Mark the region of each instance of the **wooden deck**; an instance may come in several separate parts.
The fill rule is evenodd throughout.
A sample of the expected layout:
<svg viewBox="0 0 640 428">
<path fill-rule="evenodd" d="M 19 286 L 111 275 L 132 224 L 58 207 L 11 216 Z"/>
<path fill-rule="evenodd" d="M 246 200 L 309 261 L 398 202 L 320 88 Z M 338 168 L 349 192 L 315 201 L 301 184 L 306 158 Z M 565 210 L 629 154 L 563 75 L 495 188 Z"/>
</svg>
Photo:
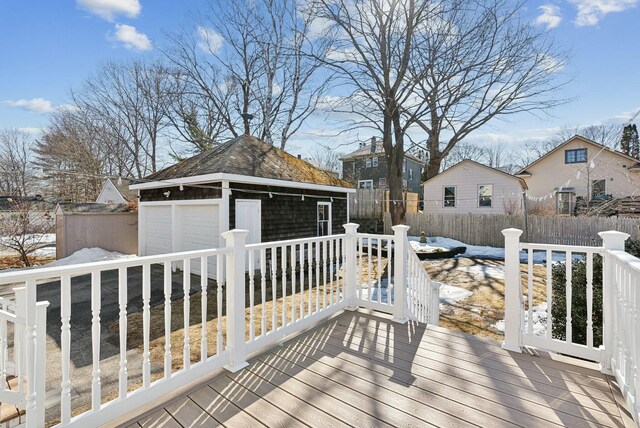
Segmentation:
<svg viewBox="0 0 640 428">
<path fill-rule="evenodd" d="M 385 315 L 348 312 L 252 360 L 247 368 L 235 374 L 226 373 L 137 419 L 132 427 L 289 426 L 529 426 L 635 426 L 624 410 L 620 394 L 609 378 L 599 373 L 592 364 L 564 358 L 505 352 L 496 342 L 436 327 L 393 323 Z"/>
</svg>

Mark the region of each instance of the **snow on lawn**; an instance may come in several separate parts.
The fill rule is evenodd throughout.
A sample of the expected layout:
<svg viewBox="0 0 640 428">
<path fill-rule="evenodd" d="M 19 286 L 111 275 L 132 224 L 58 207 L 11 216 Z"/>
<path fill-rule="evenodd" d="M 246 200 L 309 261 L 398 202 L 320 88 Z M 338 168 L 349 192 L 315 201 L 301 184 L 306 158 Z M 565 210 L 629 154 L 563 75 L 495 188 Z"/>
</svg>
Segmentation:
<svg viewBox="0 0 640 428">
<path fill-rule="evenodd" d="M 39 248 L 35 250 L 32 254 L 33 256 L 40 257 L 55 257 L 56 255 L 56 247 L 54 246 L 48 246 L 40 248 Z"/>
<path fill-rule="evenodd" d="M 471 266 L 456 267 L 456 271 L 461 271 L 469 273 L 472 278 L 479 280 L 491 279 L 498 280 L 505 280 L 505 271 L 503 267 L 496 266 L 476 265 Z"/>
<path fill-rule="evenodd" d="M 452 305 L 470 296 L 472 292 L 463 288 L 441 283 L 440 283 L 440 291 L 439 293 L 441 305 Z M 381 303 L 387 304 L 389 293 L 388 280 L 385 278 L 381 280 L 379 288 L 377 281 L 367 284 L 363 284 L 362 293 L 362 298 L 366 300 L 377 301 L 379 293 Z M 391 302 L 393 305 L 393 294 L 391 294 Z M 437 284 L 435 280 L 433 284 Z"/>
<path fill-rule="evenodd" d="M 457 255 L 455 257 L 478 258 L 504 260 L 505 249 L 501 247 L 482 246 L 470 245 L 454 239 L 441 237 L 428 237 L 426 244 L 419 242 L 420 237 L 416 236 L 409 236 L 408 238 L 412 246 L 416 252 L 423 250 L 428 251 L 433 248 L 442 248 L 448 250 L 457 247 L 466 247 L 465 253 Z M 534 264 L 546 263 L 546 251 L 533 251 L 533 260 Z M 565 254 L 561 252 L 552 252 L 552 258 L 554 262 L 561 261 L 565 261 Z M 520 251 L 520 258 L 521 262 L 527 262 L 528 258 L 526 251 Z M 580 260 L 584 258 L 584 255 L 573 253 L 573 260 Z"/>
<path fill-rule="evenodd" d="M 441 304 L 452 305 L 470 296 L 472 292 L 466 289 L 459 287 L 453 286 L 448 284 L 440 283 L 440 290 L 439 295 Z"/>
<path fill-rule="evenodd" d="M 77 251 L 66 257 L 42 266 L 45 267 L 50 267 L 72 265 L 78 264 L 112 260 L 137 257 L 134 255 L 129 255 L 116 252 L 111 252 L 98 247 L 94 247 L 92 248 L 85 248 Z"/>
<path fill-rule="evenodd" d="M 537 336 L 543 336 L 546 334 L 547 324 L 547 303 L 545 302 L 532 308 L 533 334 Z M 505 320 L 500 320 L 491 326 L 499 331 L 504 332 L 505 328 Z M 523 313 L 525 314 L 524 331 L 528 333 L 529 323 L 529 315 L 527 310 Z"/>
<path fill-rule="evenodd" d="M 47 233 L 45 234 L 29 234 L 25 235 L 25 243 L 29 244 L 34 243 L 38 243 L 42 245 L 51 244 L 56 244 L 56 233 Z M 6 236 L 0 237 L 0 241 L 8 241 L 10 237 Z"/>
</svg>

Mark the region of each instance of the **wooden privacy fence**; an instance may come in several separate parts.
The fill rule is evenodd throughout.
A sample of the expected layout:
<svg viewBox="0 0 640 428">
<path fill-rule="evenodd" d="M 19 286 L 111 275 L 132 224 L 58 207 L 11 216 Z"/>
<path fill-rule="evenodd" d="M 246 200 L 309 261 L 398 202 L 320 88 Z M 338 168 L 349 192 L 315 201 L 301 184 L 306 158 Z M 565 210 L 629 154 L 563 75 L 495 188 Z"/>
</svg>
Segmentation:
<svg viewBox="0 0 640 428">
<path fill-rule="evenodd" d="M 525 231 L 522 238 L 524 242 L 532 242 L 561 245 L 601 245 L 601 240 L 597 233 L 602 231 L 615 230 L 629 234 L 634 239 L 640 239 L 640 220 L 629 218 L 603 217 L 586 217 L 528 216 L 526 223 L 523 215 L 473 214 L 439 214 L 418 212 L 406 214 L 406 223 L 410 228 L 409 235 L 418 235 L 423 231 L 429 236 L 439 236 L 456 239 L 471 245 L 485 245 L 499 247 L 503 247 L 504 239 L 501 231 L 508 228 L 517 228 Z M 385 233 L 389 233 L 392 224 L 389 213 L 384 215 Z"/>
<path fill-rule="evenodd" d="M 356 220 L 359 219 L 372 219 L 374 218 L 381 219 L 384 213 L 389 213 L 389 191 L 382 189 L 357 189 L 355 194 L 349 194 L 349 201 L 350 219 Z M 406 204 L 407 209 L 407 213 L 418 213 L 419 193 L 403 192 L 403 198 Z"/>
</svg>

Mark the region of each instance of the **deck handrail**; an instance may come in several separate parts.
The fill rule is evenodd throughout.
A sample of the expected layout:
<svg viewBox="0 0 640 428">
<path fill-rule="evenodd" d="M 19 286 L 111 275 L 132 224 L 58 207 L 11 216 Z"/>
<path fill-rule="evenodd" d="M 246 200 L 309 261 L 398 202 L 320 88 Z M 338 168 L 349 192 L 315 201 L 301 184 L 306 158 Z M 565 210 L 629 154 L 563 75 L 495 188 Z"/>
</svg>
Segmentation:
<svg viewBox="0 0 640 428">
<path fill-rule="evenodd" d="M 390 313 L 398 323 L 409 319 L 437 324 L 438 310 L 437 286 L 433 284 L 408 242 L 406 226 L 394 226 L 394 235 L 359 234 L 357 224 L 346 224 L 343 234 L 251 244 L 245 244 L 249 231 L 236 229 L 223 233 L 224 247 L 218 248 L 0 273 L 0 285 L 19 284 L 15 304 L 5 298 L 0 299 L 0 346 L 6 322 L 24 321 L 16 346 L 24 348 L 25 377 L 28 388 L 19 404 L 27 409 L 26 424 L 28 428 L 43 426 L 46 371 L 44 356 L 46 332 L 46 302 L 37 302 L 38 287 L 43 286 L 59 300 L 60 344 L 60 426 L 98 426 L 150 402 L 215 370 L 224 369 L 235 372 L 245 367 L 250 355 L 270 347 L 345 310 L 355 310 L 361 307 Z M 80 277 L 86 278 L 87 308 L 86 328 L 90 331 L 91 341 L 85 352 L 89 358 L 90 410 L 72 416 L 72 339 L 77 339 L 76 287 Z M 101 358 L 104 327 L 103 312 L 107 305 L 118 309 L 115 337 L 119 351 L 114 357 L 118 363 L 108 378 Z M 134 364 L 133 355 L 128 352 L 132 292 L 140 294 L 142 320 L 139 361 Z M 173 338 L 172 312 L 182 312 L 181 339 L 177 344 Z M 198 292 L 200 297 L 199 324 L 192 323 L 192 294 Z M 164 341 L 163 349 L 152 347 L 152 321 L 154 330 Z M 176 309 L 174 287 L 181 284 L 182 309 Z M 104 404 L 106 378 L 116 398 Z M 152 295 L 164 298 L 152 308 Z M 13 316 L 10 309 L 25 310 Z M 1 397 L 16 397 L 0 391 Z M 0 378 L 4 366 L 0 357 Z M 199 335 L 199 342 L 192 339 L 194 334 Z M 131 384 L 139 376 L 139 384 Z M 160 360 L 152 361 L 159 354 Z"/>
<path fill-rule="evenodd" d="M 640 422 L 640 338 L 640 320 L 637 315 L 640 304 L 640 260 L 624 251 L 628 234 L 616 231 L 599 232 L 603 246 L 587 246 L 553 245 L 519 242 L 522 231 L 518 229 L 506 229 L 502 231 L 505 238 L 505 334 L 503 348 L 515 352 L 521 352 L 521 347 L 528 346 L 594 361 L 600 363 L 602 372 L 615 376 L 616 380 L 636 422 Z M 572 296 L 575 286 L 573 282 L 574 265 L 577 261 L 584 264 L 586 287 L 585 293 L 586 317 L 586 343 L 574 343 Z M 564 290 L 565 317 L 555 318 L 551 315 L 554 304 L 554 276 L 556 272 L 565 277 Z M 536 295 L 534 283 L 534 256 L 541 253 L 545 255 L 546 284 L 544 296 Z M 597 255 L 602 257 L 602 307 L 594 308 L 594 296 L 596 281 L 594 270 L 594 259 Z M 546 325 L 544 329 L 534 329 L 534 299 L 546 303 Z M 594 341 L 594 331 L 597 327 L 602 329 L 602 344 L 598 346 Z M 526 252 L 526 275 L 521 273 L 521 250 Z M 559 323 L 564 339 L 554 337 L 554 326 Z M 596 310 L 602 313 L 602 325 L 595 325 L 594 314 Z M 523 288 L 527 291 L 523 298 Z"/>
</svg>

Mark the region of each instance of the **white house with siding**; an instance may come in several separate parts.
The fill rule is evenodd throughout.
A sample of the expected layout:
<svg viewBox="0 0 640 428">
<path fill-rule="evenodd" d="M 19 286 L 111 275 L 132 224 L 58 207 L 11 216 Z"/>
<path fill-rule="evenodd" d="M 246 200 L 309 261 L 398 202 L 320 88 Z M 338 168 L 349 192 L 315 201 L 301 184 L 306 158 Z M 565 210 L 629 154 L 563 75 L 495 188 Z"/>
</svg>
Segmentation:
<svg viewBox="0 0 640 428">
<path fill-rule="evenodd" d="M 495 214 L 514 214 L 522 212 L 524 207 L 523 196 L 526 186 L 524 180 L 505 172 L 468 159 L 462 161 L 423 183 L 424 195 L 424 212 L 431 213 L 472 213 Z"/>
<path fill-rule="evenodd" d="M 572 214 L 579 197 L 587 201 L 640 195 L 640 160 L 609 148 L 579 135 L 576 135 L 521 170 L 516 175 L 526 182 L 528 189 L 528 208 L 548 211 L 560 214 Z"/>
</svg>

